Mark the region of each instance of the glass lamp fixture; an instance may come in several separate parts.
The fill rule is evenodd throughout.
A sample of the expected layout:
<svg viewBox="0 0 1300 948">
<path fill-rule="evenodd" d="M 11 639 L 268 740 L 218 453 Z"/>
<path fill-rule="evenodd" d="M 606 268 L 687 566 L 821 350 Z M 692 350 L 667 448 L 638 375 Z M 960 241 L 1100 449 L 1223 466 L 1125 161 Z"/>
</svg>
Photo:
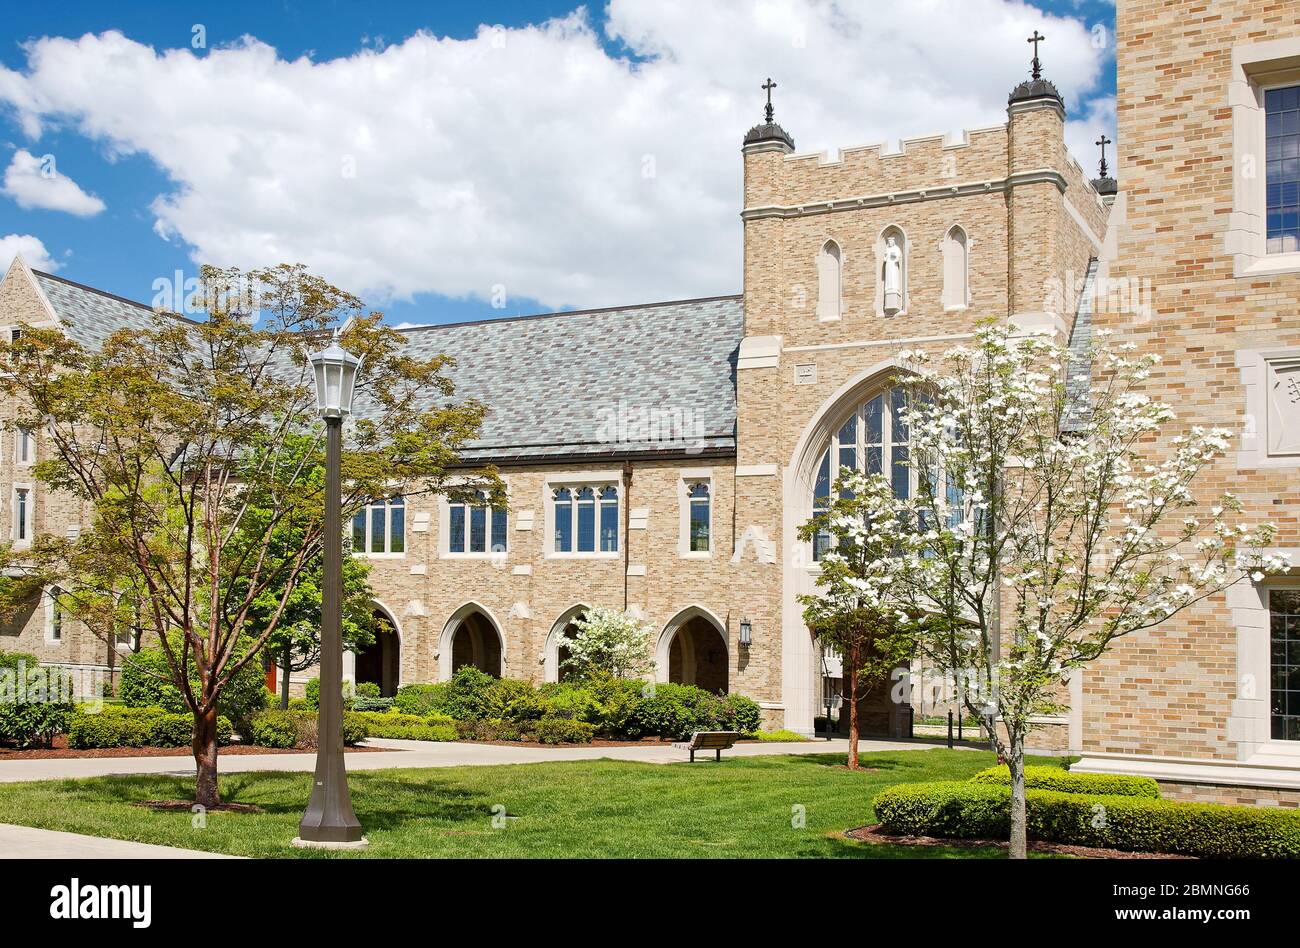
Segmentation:
<svg viewBox="0 0 1300 948">
<path fill-rule="evenodd" d="M 361 364 L 361 359 L 345 351 L 335 337 L 327 348 L 311 355 L 310 360 L 314 370 L 319 415 L 323 418 L 343 418 L 350 414 L 355 383 Z"/>
</svg>

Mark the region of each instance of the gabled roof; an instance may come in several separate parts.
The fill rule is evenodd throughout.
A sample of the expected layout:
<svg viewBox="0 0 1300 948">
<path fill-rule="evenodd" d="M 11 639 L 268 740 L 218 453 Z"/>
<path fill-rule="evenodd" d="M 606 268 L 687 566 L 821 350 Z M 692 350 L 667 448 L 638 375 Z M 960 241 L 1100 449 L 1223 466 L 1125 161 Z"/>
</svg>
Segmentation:
<svg viewBox="0 0 1300 948">
<path fill-rule="evenodd" d="M 42 271 L 30 270 L 38 288 L 51 305 L 68 335 L 80 345 L 93 349 L 101 345 L 111 333 L 122 328 L 147 329 L 152 325 L 153 308 Z"/>
<path fill-rule="evenodd" d="M 528 461 L 566 458 L 735 454 L 735 359 L 743 332 L 741 296 L 721 297 L 420 327 L 403 330 L 411 356 L 427 359 L 443 352 L 457 360 L 446 372 L 455 384 L 455 398 L 475 398 L 489 408 L 480 437 L 465 452 L 467 460 Z M 97 348 L 116 329 L 149 327 L 152 308 L 45 272 L 29 271 L 69 336 L 88 348 Z M 370 407 L 358 402 L 355 412 L 363 417 Z"/>
</svg>

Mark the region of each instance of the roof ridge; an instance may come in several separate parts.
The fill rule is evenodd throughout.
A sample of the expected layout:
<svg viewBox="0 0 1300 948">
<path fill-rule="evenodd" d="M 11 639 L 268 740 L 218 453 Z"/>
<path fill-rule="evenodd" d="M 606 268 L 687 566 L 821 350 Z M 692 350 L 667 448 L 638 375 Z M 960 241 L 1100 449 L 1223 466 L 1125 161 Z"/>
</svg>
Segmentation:
<svg viewBox="0 0 1300 948">
<path fill-rule="evenodd" d="M 409 326 L 395 330 L 402 333 L 489 324 L 495 324 L 571 316 L 590 315 L 705 303 L 727 300 L 743 300 L 743 292 L 705 297 L 670 300 L 647 303 L 622 305 L 576 310 L 558 311 L 497 317 L 490 317 L 446 323 L 435 323 Z"/>
<path fill-rule="evenodd" d="M 444 323 L 435 323 L 405 327 L 394 331 L 406 332 L 528 320 L 635 310 L 713 302 L 724 300 L 743 300 L 743 293 L 736 293 L 694 298 L 689 298 L 563 311 L 553 311 L 512 316 L 492 317 Z M 60 283 L 80 289 L 153 313 L 158 312 L 151 306 L 96 287 L 33 268 L 31 272 L 35 275 L 48 278 Z M 177 313 L 169 314 L 191 323 L 200 322 Z"/>
<path fill-rule="evenodd" d="M 143 310 L 151 315 L 162 314 L 192 325 L 200 325 L 202 321 L 168 310 L 158 310 L 151 306 L 110 292 L 90 285 L 81 283 L 49 272 L 32 269 L 33 275 L 47 278 L 59 283 L 92 293 L 99 296 Z"/>
</svg>

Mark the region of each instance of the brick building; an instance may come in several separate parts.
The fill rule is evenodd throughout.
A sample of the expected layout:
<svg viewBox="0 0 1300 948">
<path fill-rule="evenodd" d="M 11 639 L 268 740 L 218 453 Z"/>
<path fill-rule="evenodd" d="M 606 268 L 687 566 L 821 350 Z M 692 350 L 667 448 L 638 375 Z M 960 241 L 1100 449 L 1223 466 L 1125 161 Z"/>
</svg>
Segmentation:
<svg viewBox="0 0 1300 948">
<path fill-rule="evenodd" d="M 365 510 L 353 527 L 354 551 L 372 559 L 376 609 L 391 630 L 347 668 L 390 693 L 402 683 L 443 679 L 464 663 L 510 677 L 555 680 L 570 620 L 588 605 L 632 608 L 657 628 L 657 676 L 757 698 L 769 723 L 810 733 L 822 699 L 822 659 L 801 619 L 796 596 L 813 588 L 818 548 L 798 542 L 795 530 L 817 510 L 839 463 L 881 470 L 909 490 L 906 437 L 889 383 L 901 350 L 946 347 L 970 338 L 976 320 L 992 315 L 1080 342 L 1098 324 L 1164 353 L 1163 373 L 1151 381 L 1189 423 L 1228 424 L 1243 431 L 1241 451 L 1214 476 L 1281 527 L 1280 545 L 1300 549 L 1295 513 L 1300 442 L 1300 386 L 1300 321 L 1296 314 L 1300 37 L 1295 2 L 1119 2 L 1119 178 L 1091 180 L 1064 147 L 1065 104 L 1050 82 L 1036 75 L 1013 88 L 1003 125 L 904 141 L 896 152 L 874 145 L 842 149 L 836 157 L 800 153 L 771 112 L 743 138 L 743 295 L 405 330 L 416 351 L 454 355 L 457 392 L 482 399 L 492 412 L 472 455 L 498 463 L 509 488 L 510 510 L 495 511 L 415 497 Z M 1084 754 L 1084 768 L 1150 772 L 1183 794 L 1295 802 L 1300 780 L 1300 696 L 1289 622 L 1300 610 L 1300 585 L 1280 577 L 1224 596 L 1161 628 L 1125 639 L 1110 657 L 1071 681 L 1069 713 L 1041 722 L 1040 746 Z M 147 308 L 28 268 L 17 261 L 0 284 L 0 326 L 58 324 L 89 345 L 113 328 L 149 318 Z M 80 514 L 43 493 L 26 473 L 40 440 L 8 432 L 0 449 L 1 526 L 19 543 L 39 531 L 79 530 Z M 0 634 L 0 648 L 33 651 L 49 662 L 111 664 L 108 647 L 65 626 L 47 602 Z M 1096 287 L 1138 287 L 1122 306 L 1097 305 Z"/>
</svg>

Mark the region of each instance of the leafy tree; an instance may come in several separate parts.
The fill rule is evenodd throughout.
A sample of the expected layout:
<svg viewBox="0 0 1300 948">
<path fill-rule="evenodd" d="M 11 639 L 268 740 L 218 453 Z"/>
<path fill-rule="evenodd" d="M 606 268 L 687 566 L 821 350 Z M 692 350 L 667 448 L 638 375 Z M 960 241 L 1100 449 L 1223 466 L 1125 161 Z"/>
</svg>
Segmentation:
<svg viewBox="0 0 1300 948">
<path fill-rule="evenodd" d="M 1271 525 L 1233 525 L 1241 505 L 1230 495 L 1207 503 L 1192 490 L 1197 478 L 1226 455 L 1231 433 L 1194 427 L 1172 436 L 1173 410 L 1144 391 L 1158 357 L 1135 354 L 1133 345 L 1112 347 L 1103 333 L 1084 359 L 1093 376 L 1086 405 L 1074 404 L 1067 390 L 1071 354 L 1043 335 L 1017 336 L 1011 326 L 981 325 L 972 345 L 951 349 L 934 363 L 922 353 L 905 353 L 910 455 L 917 485 L 914 500 L 896 503 L 898 579 L 878 597 L 892 609 L 920 618 L 918 644 L 932 664 L 954 677 L 964 707 L 980 718 L 1011 778 L 1011 856 L 1026 856 L 1024 753 L 1034 716 L 1062 712 L 1069 676 L 1104 654 L 1116 639 L 1150 628 L 1247 577 L 1287 568 L 1286 560 L 1265 551 L 1275 532 Z"/>
<path fill-rule="evenodd" d="M 830 538 L 832 542 L 819 561 L 818 593 L 800 596 L 806 623 L 823 646 L 837 650 L 844 663 L 849 726 L 848 768 L 858 769 L 860 687 L 863 677 L 869 685 L 883 686 L 891 672 L 911 658 L 916 644 L 910 619 L 889 601 L 892 590 L 907 562 L 898 556 L 895 499 L 890 483 L 879 474 L 867 475 L 843 467 L 832 488 L 834 499 L 826 511 L 799 528 L 800 540 L 814 543 L 819 533 Z"/>
<path fill-rule="evenodd" d="M 318 418 L 308 354 L 325 344 L 325 333 L 339 327 L 342 346 L 365 360 L 355 393 L 359 412 L 345 430 L 343 511 L 347 518 L 369 499 L 428 491 L 466 500 L 485 489 L 494 503 L 505 504 L 503 485 L 491 468 L 465 474 L 458 452 L 479 431 L 485 408 L 471 401 L 455 402 L 445 356 L 424 359 L 405 354 L 403 335 L 383 325 L 380 313 L 363 314 L 360 300 L 295 265 L 284 264 L 247 273 L 206 267 L 202 273 L 206 319 L 197 322 L 159 313 L 147 328 L 116 331 L 95 351 L 57 330 L 25 326 L 19 339 L 0 344 L 0 384 L 16 404 L 16 424 L 43 434 L 46 456 L 33 471 L 46 486 L 81 503 L 84 528 L 77 537 L 40 535 L 27 550 L 4 549 L 0 568 L 66 589 L 68 613 L 109 642 L 120 632 L 124 614 L 135 614 L 164 654 L 167 676 L 194 717 L 195 800 L 203 806 L 217 806 L 217 706 L 222 691 L 278 631 L 299 584 L 320 555 L 324 500 L 318 469 L 323 465 L 323 425 Z M 254 629 L 254 613 L 272 589 L 272 605 Z M 298 539 L 277 550 L 286 523 Z"/>
<path fill-rule="evenodd" d="M 564 663 L 565 667 L 573 669 L 578 677 L 586 679 L 605 675 L 617 678 L 643 676 L 654 669 L 653 651 L 654 627 L 626 612 L 605 607 L 593 607 L 575 620 L 576 634 L 564 643 L 570 654 Z"/>
<path fill-rule="evenodd" d="M 288 708 L 290 672 L 302 672 L 319 664 L 323 558 L 318 554 L 306 563 L 287 599 L 280 584 L 268 586 L 255 598 L 249 612 L 248 634 L 255 637 L 278 617 L 277 626 L 265 645 L 270 658 L 287 669 L 281 680 L 280 706 Z M 370 566 L 364 559 L 345 555 L 342 565 L 342 647 L 357 653 L 374 642 L 376 620 L 373 611 L 373 593 L 368 581 Z M 277 513 L 275 491 L 283 491 L 289 486 L 265 480 L 258 484 L 257 493 L 250 491 L 249 505 L 237 539 L 254 545 Z M 274 527 L 267 554 L 270 563 L 288 563 L 302 545 L 310 523 L 307 517 L 282 517 Z M 312 461 L 301 470 L 304 480 L 323 489 L 325 469 L 311 457 L 315 440 L 306 434 L 286 437 L 285 453 L 298 452 Z M 279 473 L 299 468 L 297 464 L 279 466 Z M 245 460 L 246 465 L 255 463 L 256 453 Z M 246 585 L 246 578 L 236 576 L 233 581 Z"/>
</svg>

